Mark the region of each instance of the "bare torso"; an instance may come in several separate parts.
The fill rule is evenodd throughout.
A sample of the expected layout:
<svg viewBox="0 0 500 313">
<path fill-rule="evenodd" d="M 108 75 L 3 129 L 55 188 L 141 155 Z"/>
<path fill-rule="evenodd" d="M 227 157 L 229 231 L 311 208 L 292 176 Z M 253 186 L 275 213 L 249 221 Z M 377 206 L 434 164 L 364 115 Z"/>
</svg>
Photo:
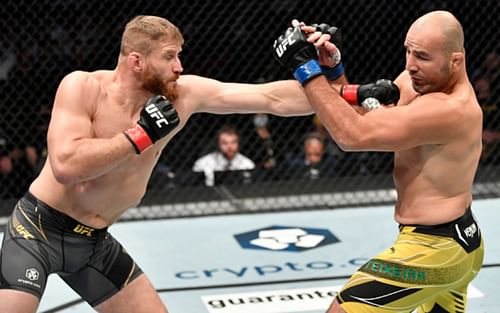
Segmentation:
<svg viewBox="0 0 500 313">
<path fill-rule="evenodd" d="M 45 203 L 87 225 L 99 228 L 110 226 L 125 210 L 138 204 L 145 193 L 148 181 L 152 171 L 164 147 L 178 131 L 182 129 L 192 111 L 181 95 L 174 104 L 181 120 L 180 124 L 173 132 L 139 156 L 131 155 L 123 162 L 105 174 L 87 181 L 69 185 L 59 183 L 56 179 L 51 166 L 50 153 L 40 174 L 34 181 L 30 187 L 30 192 Z M 110 138 L 135 125 L 139 117 L 139 110 L 132 116 L 123 112 L 123 106 L 113 102 L 106 90 L 111 83 L 113 72 L 109 71 L 100 71 L 87 74 L 98 83 L 92 85 L 96 87 L 86 91 L 89 99 L 96 99 L 93 104 L 88 105 L 93 107 L 92 122 L 92 132 L 94 138 Z"/>
<path fill-rule="evenodd" d="M 433 225 L 448 222 L 464 214 L 465 209 L 471 204 L 472 198 L 471 189 L 481 151 L 482 113 L 469 82 L 464 81 L 456 85 L 452 93 L 446 96 L 461 113 L 461 120 L 460 125 L 455 131 L 454 137 L 446 143 L 425 145 L 395 152 L 394 180 L 398 194 L 398 200 L 396 206 L 395 217 L 398 222 L 404 224 L 414 224 Z M 409 77 L 404 75 L 399 83 L 401 90 L 402 97 L 399 105 L 406 105 L 417 96 L 411 87 Z M 449 103 L 436 103 L 435 105 L 449 105 Z"/>
</svg>

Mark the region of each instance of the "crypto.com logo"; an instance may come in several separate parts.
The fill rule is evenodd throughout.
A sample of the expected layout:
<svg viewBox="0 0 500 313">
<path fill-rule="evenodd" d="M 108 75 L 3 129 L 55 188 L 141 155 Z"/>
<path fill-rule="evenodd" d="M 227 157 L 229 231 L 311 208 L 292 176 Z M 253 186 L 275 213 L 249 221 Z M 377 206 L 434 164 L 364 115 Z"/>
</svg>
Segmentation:
<svg viewBox="0 0 500 313">
<path fill-rule="evenodd" d="M 339 242 L 339 239 L 327 229 L 299 227 L 281 226 L 274 225 L 272 226 L 239 234 L 235 235 L 234 236 L 242 248 L 249 249 L 255 249 L 277 251 L 286 251 L 299 252 Z"/>
</svg>

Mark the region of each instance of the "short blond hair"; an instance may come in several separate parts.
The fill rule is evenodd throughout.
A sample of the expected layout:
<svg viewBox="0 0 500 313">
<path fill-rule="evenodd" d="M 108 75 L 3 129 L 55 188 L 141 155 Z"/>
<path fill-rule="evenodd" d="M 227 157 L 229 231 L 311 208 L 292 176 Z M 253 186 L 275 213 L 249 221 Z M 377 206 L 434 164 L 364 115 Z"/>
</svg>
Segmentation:
<svg viewBox="0 0 500 313">
<path fill-rule="evenodd" d="M 183 37 L 179 29 L 165 18 L 154 16 L 139 15 L 135 17 L 126 24 L 122 37 L 120 50 L 120 54 L 127 55 L 133 51 L 148 55 L 151 51 L 154 43 L 162 39 L 171 40 L 182 45 L 184 41 Z"/>
</svg>

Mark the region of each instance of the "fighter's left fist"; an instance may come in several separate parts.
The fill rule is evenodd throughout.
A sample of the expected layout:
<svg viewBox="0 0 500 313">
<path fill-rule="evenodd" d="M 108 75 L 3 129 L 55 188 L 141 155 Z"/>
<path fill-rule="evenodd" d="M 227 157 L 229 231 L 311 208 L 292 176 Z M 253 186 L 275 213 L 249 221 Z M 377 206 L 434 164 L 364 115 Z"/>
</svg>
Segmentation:
<svg viewBox="0 0 500 313">
<path fill-rule="evenodd" d="M 390 80 L 384 79 L 378 79 L 375 83 L 371 83 L 360 85 L 354 84 L 342 85 L 340 95 L 349 103 L 353 105 L 362 105 L 365 100 L 369 98 L 374 98 L 380 103 L 385 105 L 392 104 L 396 105 L 400 98 L 400 91 L 397 85 Z"/>
<path fill-rule="evenodd" d="M 293 27 L 286 30 L 284 34 L 279 37 L 274 41 L 273 48 L 273 54 L 280 64 L 287 67 L 292 71 L 295 78 L 303 85 L 311 79 L 319 75 L 323 74 L 320 64 L 319 64 L 317 51 L 313 44 L 309 43 L 305 35 L 299 27 Z"/>
</svg>

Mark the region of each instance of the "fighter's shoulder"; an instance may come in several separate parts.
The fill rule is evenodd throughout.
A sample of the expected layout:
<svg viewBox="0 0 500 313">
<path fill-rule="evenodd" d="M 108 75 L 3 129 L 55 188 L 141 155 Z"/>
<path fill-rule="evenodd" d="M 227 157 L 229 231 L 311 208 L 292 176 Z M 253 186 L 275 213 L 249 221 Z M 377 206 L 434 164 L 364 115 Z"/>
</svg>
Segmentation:
<svg viewBox="0 0 500 313">
<path fill-rule="evenodd" d="M 82 90 L 81 88 L 87 89 L 88 88 L 96 88 L 100 86 L 102 82 L 104 74 L 99 71 L 94 72 L 78 71 L 73 71 L 65 76 L 62 80 L 60 84 L 60 88 L 68 88 L 74 91 Z"/>
<path fill-rule="evenodd" d="M 103 87 L 105 79 L 105 75 L 103 78 L 103 73 L 97 72 L 74 71 L 66 75 L 62 80 L 57 91 L 55 102 L 57 107 L 76 108 L 87 110 L 90 112 L 94 112 L 96 110 L 97 100 L 103 92 Z"/>
<path fill-rule="evenodd" d="M 430 92 L 419 96 L 412 101 L 412 103 L 425 105 L 432 106 L 437 106 L 439 103 L 439 107 L 445 108 L 447 107 L 451 108 L 462 104 L 462 101 L 458 98 L 444 92 Z"/>
<path fill-rule="evenodd" d="M 199 104 L 203 102 L 208 98 L 218 94 L 223 90 L 221 82 L 214 79 L 196 75 L 181 75 L 177 81 L 177 85 L 179 93 L 179 100 L 184 100 L 182 101 L 195 104 Z"/>
<path fill-rule="evenodd" d="M 181 75 L 177 81 L 177 83 L 180 88 L 189 89 L 199 89 L 200 87 L 209 86 L 218 83 L 216 80 L 209 78 L 197 75 L 187 74 L 189 75 Z"/>
</svg>

